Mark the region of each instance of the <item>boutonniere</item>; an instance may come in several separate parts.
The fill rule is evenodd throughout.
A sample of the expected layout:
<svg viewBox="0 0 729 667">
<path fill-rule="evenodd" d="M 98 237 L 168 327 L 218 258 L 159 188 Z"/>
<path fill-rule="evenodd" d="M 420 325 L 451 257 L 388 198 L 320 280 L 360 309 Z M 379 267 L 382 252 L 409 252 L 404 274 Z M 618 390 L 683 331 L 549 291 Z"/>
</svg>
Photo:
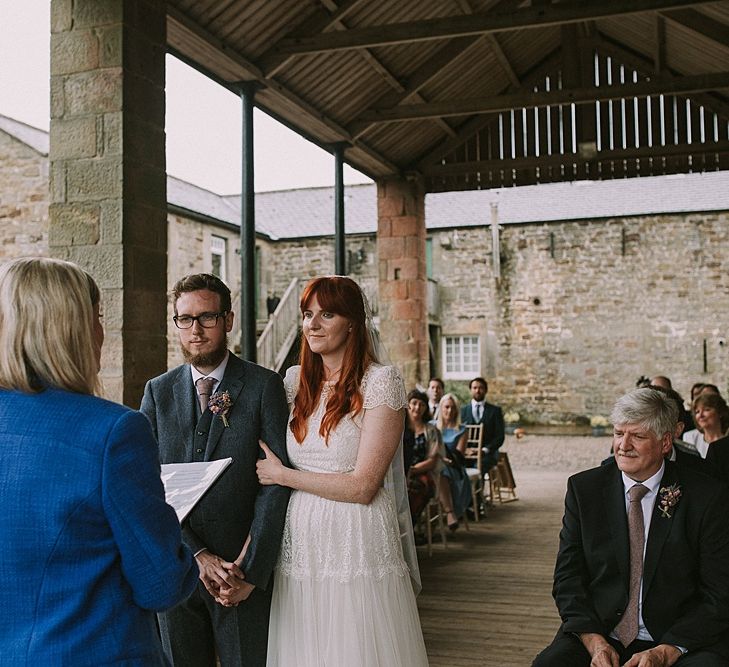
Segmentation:
<svg viewBox="0 0 729 667">
<path fill-rule="evenodd" d="M 232 406 L 232 401 L 228 391 L 217 392 L 210 396 L 208 403 L 208 407 L 211 412 L 221 418 L 226 429 L 229 425 L 227 416 Z"/>
<path fill-rule="evenodd" d="M 676 507 L 681 497 L 681 487 L 675 483 L 672 485 L 660 488 L 659 493 L 659 508 L 663 517 L 667 518 L 671 518 L 673 508 Z"/>
</svg>

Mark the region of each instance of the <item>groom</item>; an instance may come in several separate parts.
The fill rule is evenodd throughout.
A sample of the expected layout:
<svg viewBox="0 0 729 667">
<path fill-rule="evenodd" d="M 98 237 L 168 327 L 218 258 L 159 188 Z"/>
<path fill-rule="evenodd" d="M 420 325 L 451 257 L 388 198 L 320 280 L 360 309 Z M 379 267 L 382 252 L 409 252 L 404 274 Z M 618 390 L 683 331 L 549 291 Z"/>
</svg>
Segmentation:
<svg viewBox="0 0 729 667">
<path fill-rule="evenodd" d="M 232 457 L 233 463 L 197 505 L 183 525 L 183 538 L 196 557 L 200 572 L 199 586 L 187 601 L 159 616 L 164 649 L 175 667 L 215 667 L 217 654 L 221 667 L 265 666 L 271 589 L 271 574 L 279 551 L 289 493 L 288 489 L 278 486 L 259 486 L 256 470 L 260 438 L 286 463 L 285 435 L 288 413 L 283 382 L 278 374 L 239 358 L 227 350 L 227 335 L 233 324 L 230 290 L 221 280 L 210 274 L 194 274 L 179 280 L 173 288 L 175 320 L 184 357 L 187 363 L 147 382 L 140 410 L 148 417 L 158 440 L 161 464 L 206 461 Z M 215 601 L 220 589 L 237 588 L 243 601 L 233 607 L 222 606 Z M 208 408 L 209 401 L 221 409 L 215 414 Z M 238 558 L 248 538 L 243 560 Z M 238 559 L 240 570 L 233 562 Z"/>
</svg>

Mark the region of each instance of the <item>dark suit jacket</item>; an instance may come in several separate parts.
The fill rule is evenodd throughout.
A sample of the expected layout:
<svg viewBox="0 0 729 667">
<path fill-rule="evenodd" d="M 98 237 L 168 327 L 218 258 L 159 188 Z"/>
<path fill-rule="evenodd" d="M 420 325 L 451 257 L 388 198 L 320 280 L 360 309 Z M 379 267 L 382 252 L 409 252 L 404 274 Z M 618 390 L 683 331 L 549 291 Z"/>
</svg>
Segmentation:
<svg viewBox="0 0 729 667">
<path fill-rule="evenodd" d="M 225 427 L 221 418 L 206 411 L 198 422 L 197 399 L 189 365 L 180 366 L 148 382 L 145 389 L 141 410 L 148 418 L 159 443 L 161 463 L 177 463 L 233 457 L 233 463 L 192 511 L 183 528 L 183 538 L 194 554 L 204 548 L 230 562 L 237 558 L 250 530 L 252 540 L 241 567 L 248 581 L 265 590 L 277 560 L 290 490 L 276 485 L 259 486 L 255 465 L 261 453 L 257 440 L 262 439 L 284 463 L 289 464 L 284 440 L 289 415 L 281 376 L 267 369 L 240 359 L 231 353 L 218 392 L 228 391 L 233 402 L 228 417 L 229 427 Z M 205 443 L 204 455 L 193 451 L 196 432 L 201 433 Z"/>
<path fill-rule="evenodd" d="M 461 422 L 464 424 L 474 424 L 481 423 L 484 425 L 483 432 L 483 446 L 488 448 L 491 455 L 498 456 L 497 451 L 504 443 L 505 433 L 503 414 L 501 407 L 485 402 L 482 417 L 480 422 L 476 421 L 473 416 L 472 407 L 470 402 L 461 408 Z"/>
<path fill-rule="evenodd" d="M 729 485 L 729 435 L 713 442 L 709 446 L 705 462 L 706 472 L 720 481 L 725 485 Z"/>
<path fill-rule="evenodd" d="M 683 646 L 691 651 L 706 649 L 727 657 L 729 652 L 729 516 L 726 512 L 727 495 L 721 485 L 705 475 L 667 461 L 660 487 L 679 484 L 682 494 L 669 519 L 661 514 L 657 498 L 648 538 L 644 566 L 642 614 L 646 627 L 656 642 Z M 620 472 L 615 462 L 573 475 L 569 480 L 555 574 L 553 593 L 563 623 L 562 631 L 575 633 L 592 632 L 608 636 L 618 622 L 628 602 L 629 588 L 629 542 L 624 488 Z"/>
</svg>

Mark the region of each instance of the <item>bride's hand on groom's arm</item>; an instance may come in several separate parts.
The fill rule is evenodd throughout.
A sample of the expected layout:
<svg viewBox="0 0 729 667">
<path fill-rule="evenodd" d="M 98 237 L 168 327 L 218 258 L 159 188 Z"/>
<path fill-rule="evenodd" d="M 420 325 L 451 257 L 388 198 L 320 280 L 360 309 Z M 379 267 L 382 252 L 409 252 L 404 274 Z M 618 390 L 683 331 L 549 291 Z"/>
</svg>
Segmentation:
<svg viewBox="0 0 729 667">
<path fill-rule="evenodd" d="M 283 465 L 281 461 L 262 440 L 259 440 L 259 444 L 265 455 L 264 459 L 258 459 L 256 467 L 260 485 L 272 485 L 274 484 L 285 485 L 283 477 L 287 468 Z"/>
</svg>

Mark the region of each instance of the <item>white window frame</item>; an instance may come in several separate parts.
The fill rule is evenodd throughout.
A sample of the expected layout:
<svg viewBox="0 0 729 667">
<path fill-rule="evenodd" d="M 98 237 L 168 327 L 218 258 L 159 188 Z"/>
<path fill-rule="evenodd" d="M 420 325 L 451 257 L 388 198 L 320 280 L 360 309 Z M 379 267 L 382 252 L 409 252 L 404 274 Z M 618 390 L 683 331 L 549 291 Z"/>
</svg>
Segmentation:
<svg viewBox="0 0 729 667">
<path fill-rule="evenodd" d="M 468 380 L 481 374 L 481 344 L 480 336 L 476 334 L 450 334 L 443 336 L 442 345 L 442 372 L 444 379 Z M 475 343 L 475 352 L 473 348 Z"/>
<path fill-rule="evenodd" d="M 227 238 L 212 234 L 210 240 L 211 273 L 213 273 L 213 262 L 215 257 L 220 257 L 220 275 L 218 276 L 223 282 L 227 282 Z"/>
</svg>

